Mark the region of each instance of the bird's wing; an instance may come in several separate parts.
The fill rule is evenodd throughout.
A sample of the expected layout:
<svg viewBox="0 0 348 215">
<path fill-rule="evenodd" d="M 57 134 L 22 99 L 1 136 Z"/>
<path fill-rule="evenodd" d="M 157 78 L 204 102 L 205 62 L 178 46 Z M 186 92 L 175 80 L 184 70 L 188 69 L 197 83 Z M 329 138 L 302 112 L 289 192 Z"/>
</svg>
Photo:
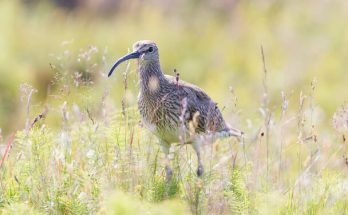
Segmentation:
<svg viewBox="0 0 348 215">
<path fill-rule="evenodd" d="M 177 84 L 177 82 L 176 77 L 171 76 L 169 75 L 165 75 L 166 79 L 172 84 L 180 86 L 187 94 L 195 94 L 197 98 L 201 101 L 210 101 L 211 99 L 204 91 L 204 90 L 195 85 L 192 84 L 184 81 L 183 80 L 179 80 Z"/>
<path fill-rule="evenodd" d="M 187 104 L 186 102 L 188 114 L 187 120 L 190 121 L 192 120 L 196 113 L 199 113 L 197 120 L 196 131 L 199 132 L 205 132 L 208 130 L 215 131 L 224 129 L 226 125 L 222 117 L 221 113 L 216 104 L 202 89 L 194 85 L 181 80 L 177 84 L 176 78 L 172 76 L 166 75 L 167 80 L 174 85 L 178 85 L 178 89 L 177 93 L 182 97 L 187 97 Z"/>
</svg>

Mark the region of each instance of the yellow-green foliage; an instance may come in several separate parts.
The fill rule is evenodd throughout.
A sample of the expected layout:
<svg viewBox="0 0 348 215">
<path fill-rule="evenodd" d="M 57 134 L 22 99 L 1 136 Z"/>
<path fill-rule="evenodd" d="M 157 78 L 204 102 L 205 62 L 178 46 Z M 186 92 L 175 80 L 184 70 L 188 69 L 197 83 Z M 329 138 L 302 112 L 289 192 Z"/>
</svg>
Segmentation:
<svg viewBox="0 0 348 215">
<path fill-rule="evenodd" d="M 39 212 L 26 204 L 24 203 L 13 203 L 13 204 L 5 206 L 2 211 L 1 209 L 1 214 L 8 215 L 23 215 L 27 214 L 38 215 L 45 214 L 41 212 Z"/>
<path fill-rule="evenodd" d="M 71 11 L 63 9 L 47 1 L 7 1 L 0 1 L 0 159 L 4 154 L 9 134 L 15 132 L 15 140 L 0 170 L 0 214 L 348 214 L 348 150 L 347 146 L 348 118 L 346 62 L 348 58 L 347 1 L 211 1 L 177 1 L 173 2 L 152 0 L 148 3 L 135 1 L 120 1 L 116 11 L 97 7 L 90 1 Z M 180 72 L 180 78 L 200 86 L 218 103 L 227 121 L 245 132 L 245 138 L 218 140 L 203 145 L 202 150 L 205 172 L 201 179 L 195 176 L 197 159 L 190 146 L 174 145 L 172 154 L 173 181 L 165 182 L 163 156 L 157 144 L 157 139 L 143 127 L 136 106 L 138 76 L 133 62 L 126 72 L 126 65 L 121 65 L 110 79 L 105 76 L 114 60 L 126 53 L 133 43 L 141 39 L 153 39 L 159 44 L 162 69 L 170 75 L 175 67 Z M 263 62 L 260 49 L 262 45 L 266 62 Z M 42 112 L 44 117 L 31 125 Z"/>
<path fill-rule="evenodd" d="M 183 215 L 188 213 L 187 207 L 181 202 L 177 200 L 167 200 L 157 204 L 142 202 L 134 197 L 125 194 L 121 192 L 110 193 L 106 200 L 106 203 L 99 212 L 101 213 L 117 215 L 127 215 L 148 214 L 159 215 L 163 214 L 174 215 Z"/>
</svg>

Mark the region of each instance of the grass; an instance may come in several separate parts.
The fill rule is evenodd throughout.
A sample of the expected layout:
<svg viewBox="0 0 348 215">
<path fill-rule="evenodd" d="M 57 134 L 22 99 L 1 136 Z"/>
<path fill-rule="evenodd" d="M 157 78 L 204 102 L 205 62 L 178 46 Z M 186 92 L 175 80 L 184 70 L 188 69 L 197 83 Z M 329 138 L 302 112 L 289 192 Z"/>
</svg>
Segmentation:
<svg viewBox="0 0 348 215">
<path fill-rule="evenodd" d="M 159 4 L 153 7 L 135 4 L 123 6 L 124 11 L 108 17 L 96 17 L 87 8 L 69 13 L 44 3 L 28 8 L 18 1 L 2 1 L 0 9 L 0 22 L 5 30 L 0 36 L 1 53 L 0 80 L 0 214 L 348 214 L 348 150 L 347 145 L 348 123 L 348 109 L 345 80 L 347 33 L 345 3 L 334 2 L 254 3 L 245 0 L 235 5 L 232 16 L 227 8 L 212 8 L 202 4 L 198 7 L 186 3 L 169 11 Z M 105 75 L 115 57 L 122 56 L 134 40 L 152 38 L 160 44 L 162 68 L 169 74 L 177 67 L 181 79 L 189 81 L 205 89 L 219 105 L 226 120 L 247 133 L 243 140 L 225 139 L 204 143 L 202 157 L 205 173 L 201 179 L 196 177 L 196 156 L 190 146 L 174 145 L 170 157 L 174 175 L 172 181 L 166 183 L 163 159 L 156 138 L 143 127 L 136 106 L 137 83 L 138 77 L 133 63 L 128 65 L 122 74 L 116 73 L 108 80 Z M 13 131 L 14 140 L 9 136 Z"/>
<path fill-rule="evenodd" d="M 64 87 L 66 91 L 58 90 L 53 99 L 47 102 L 46 107 L 31 105 L 31 96 L 38 92 L 29 85 L 22 86 L 23 99 L 26 105 L 27 117 L 25 128 L 15 132 L 14 142 L 2 165 L 0 173 L 0 209 L 2 214 L 19 214 L 28 211 L 32 214 L 191 214 L 343 214 L 348 213 L 347 200 L 347 165 L 345 160 L 346 142 L 341 138 L 346 132 L 346 105 L 339 108 L 333 118 L 331 133 L 326 133 L 328 128 L 320 124 L 315 98 L 317 86 L 312 82 L 302 91 L 298 102 L 282 91 L 282 103 L 271 107 L 267 101 L 267 81 L 265 76 L 263 97 L 259 110 L 261 114 L 253 120 L 260 123 L 243 128 L 247 135 L 243 140 L 227 139 L 206 143 L 203 148 L 203 160 L 206 171 L 202 178 L 197 178 L 195 174 L 196 157 L 190 146 L 175 145 L 171 154 L 171 161 L 174 172 L 173 180 L 166 183 L 162 155 L 157 144 L 157 139 L 142 126 L 137 108 L 129 105 L 127 96 L 129 77 L 124 75 L 125 92 L 121 111 L 115 108 L 108 92 L 108 86 L 104 86 L 104 90 L 92 93 L 96 84 L 90 81 L 90 75 L 85 75 L 78 79 L 74 76 L 69 76 L 63 71 L 69 71 L 69 66 L 58 69 L 55 84 L 57 89 Z M 290 110 L 286 107 L 296 102 L 298 107 Z M 237 95 L 233 94 L 235 103 Z"/>
</svg>

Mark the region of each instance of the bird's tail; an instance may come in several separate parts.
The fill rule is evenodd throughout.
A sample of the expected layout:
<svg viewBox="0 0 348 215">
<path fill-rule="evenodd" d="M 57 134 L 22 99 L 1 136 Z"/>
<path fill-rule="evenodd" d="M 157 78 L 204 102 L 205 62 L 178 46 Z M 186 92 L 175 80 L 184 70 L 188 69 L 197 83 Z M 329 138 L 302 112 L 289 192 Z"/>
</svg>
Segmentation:
<svg viewBox="0 0 348 215">
<path fill-rule="evenodd" d="M 203 135 L 198 136 L 193 142 L 197 141 L 204 142 L 214 142 L 214 140 L 219 139 L 221 139 L 229 137 L 234 137 L 238 139 L 238 141 L 241 141 L 243 138 L 244 134 L 245 133 L 237 129 L 231 128 L 230 127 L 223 130 L 217 131 L 219 132 L 214 132 Z M 191 143 L 190 141 L 187 143 Z"/>
<path fill-rule="evenodd" d="M 234 128 L 229 127 L 227 128 L 226 129 L 216 133 L 217 137 L 221 138 L 232 137 L 241 138 L 244 134 L 244 132 Z"/>
</svg>

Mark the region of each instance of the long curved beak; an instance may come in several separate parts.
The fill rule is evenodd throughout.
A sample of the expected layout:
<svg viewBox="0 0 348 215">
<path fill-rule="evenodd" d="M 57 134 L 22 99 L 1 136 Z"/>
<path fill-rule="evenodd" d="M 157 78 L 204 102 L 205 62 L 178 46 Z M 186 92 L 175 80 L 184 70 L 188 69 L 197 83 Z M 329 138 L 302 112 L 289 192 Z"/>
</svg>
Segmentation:
<svg viewBox="0 0 348 215">
<path fill-rule="evenodd" d="M 133 52 L 124 56 L 117 60 L 117 61 L 113 66 L 108 74 L 108 77 L 110 77 L 113 72 L 118 65 L 127 60 L 132 59 L 138 58 L 140 57 L 140 53 L 136 51 L 134 52 Z"/>
</svg>

